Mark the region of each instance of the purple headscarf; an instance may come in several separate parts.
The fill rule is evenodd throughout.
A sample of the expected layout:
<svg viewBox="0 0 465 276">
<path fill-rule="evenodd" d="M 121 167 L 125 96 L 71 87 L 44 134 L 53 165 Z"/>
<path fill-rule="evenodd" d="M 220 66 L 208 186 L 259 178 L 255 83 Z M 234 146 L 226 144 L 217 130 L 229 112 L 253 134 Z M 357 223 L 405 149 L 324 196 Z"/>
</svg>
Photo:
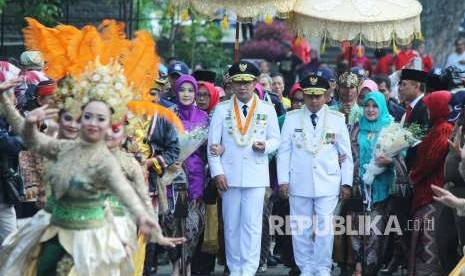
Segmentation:
<svg viewBox="0 0 465 276">
<path fill-rule="evenodd" d="M 186 106 L 179 102 L 179 92 L 183 83 L 188 82 L 194 86 L 194 92 L 197 96 L 198 87 L 196 79 L 189 75 L 183 75 L 178 78 L 175 84 L 176 98 L 178 113 L 186 131 L 190 131 L 200 127 L 208 127 L 208 114 L 200 109 L 193 103 Z M 188 189 L 189 200 L 195 200 L 203 196 L 205 179 L 204 173 L 205 165 L 202 156 L 202 147 L 200 147 L 184 161 L 189 184 Z M 168 191 L 172 191 L 169 188 Z"/>
<path fill-rule="evenodd" d="M 263 87 L 260 83 L 257 82 L 255 88 L 255 92 L 259 97 L 260 100 L 264 100 L 265 96 L 265 93 Z"/>
<path fill-rule="evenodd" d="M 188 82 L 192 84 L 194 88 L 194 98 L 197 94 L 198 90 L 198 86 L 197 82 L 195 78 L 189 75 L 181 75 L 176 81 L 175 86 L 176 98 L 176 102 L 179 112 L 179 116 L 184 126 L 187 131 L 194 129 L 195 127 L 207 125 L 208 121 L 208 114 L 200 109 L 193 103 L 189 105 L 183 105 L 179 100 L 179 92 L 183 83 Z"/>
</svg>

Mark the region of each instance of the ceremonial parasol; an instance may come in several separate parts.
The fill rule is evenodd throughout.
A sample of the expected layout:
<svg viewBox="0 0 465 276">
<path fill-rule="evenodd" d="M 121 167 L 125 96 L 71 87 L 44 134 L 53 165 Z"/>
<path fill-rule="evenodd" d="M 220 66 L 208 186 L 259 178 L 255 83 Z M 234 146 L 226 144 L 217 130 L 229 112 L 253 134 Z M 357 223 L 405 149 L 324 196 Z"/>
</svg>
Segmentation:
<svg viewBox="0 0 465 276">
<path fill-rule="evenodd" d="M 237 15 L 238 20 L 242 22 L 249 22 L 254 18 L 264 15 L 273 15 L 276 13 L 282 17 L 287 17 L 287 15 L 292 9 L 296 0 L 189 0 L 190 5 L 198 12 L 210 16 L 214 16 L 215 13 L 220 10 L 226 10 L 232 12 Z"/>
<path fill-rule="evenodd" d="M 276 15 L 280 18 L 287 18 L 293 7 L 296 0 L 187 0 L 192 8 L 199 13 L 206 15 L 210 17 L 214 17 L 216 12 L 222 10 L 236 14 L 237 18 L 236 25 L 236 35 L 234 56 L 234 60 L 238 62 L 239 56 L 239 28 L 240 22 L 245 23 L 251 23 L 256 18 L 260 16 L 271 15 Z"/>
<path fill-rule="evenodd" d="M 421 4 L 415 0 L 297 0 L 294 7 L 292 17 L 289 23 L 291 27 L 296 33 L 305 37 L 318 37 L 323 39 L 323 47 L 328 43 L 351 42 L 350 45 L 355 43 L 364 44 L 369 47 L 380 48 L 392 46 L 395 48 L 396 44 L 403 45 L 407 44 L 416 38 L 421 40 L 421 31 L 420 14 L 422 10 Z"/>
</svg>

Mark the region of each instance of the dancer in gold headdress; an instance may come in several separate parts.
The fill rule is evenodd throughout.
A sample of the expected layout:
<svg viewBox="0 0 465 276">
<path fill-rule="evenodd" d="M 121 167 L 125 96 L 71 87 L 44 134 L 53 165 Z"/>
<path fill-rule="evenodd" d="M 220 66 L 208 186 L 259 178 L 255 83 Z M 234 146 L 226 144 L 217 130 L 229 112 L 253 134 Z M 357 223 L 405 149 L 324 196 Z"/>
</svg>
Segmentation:
<svg viewBox="0 0 465 276">
<path fill-rule="evenodd" d="M 51 224 L 41 237 L 41 243 L 37 244 L 29 257 L 39 256 L 38 263 L 27 262 L 27 267 L 20 266 L 10 261 L 10 266 L 2 268 L 5 275 L 23 275 L 27 273 L 42 275 L 55 274 L 58 269 L 68 275 L 66 269 L 71 260 L 74 265 L 72 272 L 76 275 L 93 275 L 99 273 L 106 275 L 128 275 L 132 273 L 125 264 L 126 250 L 112 224 L 106 223 L 103 210 L 104 195 L 109 187 L 122 201 L 133 215 L 137 218 L 141 233 L 151 234 L 153 228 L 158 241 L 172 245 L 182 242 L 182 239 L 167 239 L 162 236 L 158 226 L 146 211 L 146 205 L 127 182 L 117 161 L 104 145 L 103 140 L 112 122 L 120 122 L 127 111 L 126 105 L 131 98 L 132 90 L 126 79 L 132 79 L 132 83 L 139 84 L 138 88 L 142 88 L 145 74 L 140 79 L 135 71 L 127 70 L 130 74 L 122 74 L 122 66 L 108 58 L 106 65 L 98 61 L 98 47 L 90 47 L 106 42 L 94 27 L 87 26 L 81 31 L 68 26 L 60 26 L 55 29 L 46 28 L 30 19 L 30 27 L 38 30 L 35 34 L 46 33 L 51 41 L 65 40 L 70 43 L 62 43 L 67 47 L 57 49 L 56 53 L 65 57 L 58 67 L 64 64 L 68 66 L 61 71 L 55 68 L 55 72 L 62 73 L 70 77 L 60 83 L 61 94 L 71 93 L 76 96 L 70 106 L 84 106 L 81 121 L 80 141 L 63 141 L 47 137 L 37 132 L 36 121 L 55 115 L 58 110 L 43 108 L 37 109 L 28 114 L 24 128 L 16 130 L 23 135 L 26 142 L 31 149 L 51 160 L 54 169 L 49 171 L 45 178 L 57 200 L 52 212 Z M 139 46 L 147 44 L 134 42 L 117 52 L 112 58 L 125 60 L 122 65 L 127 68 L 140 68 L 134 60 Z M 91 65 L 84 66 L 74 57 L 81 56 L 85 62 L 94 61 Z M 72 35 L 58 35 L 57 30 L 71 30 Z M 16 84 L 12 82 L 2 85 L 2 92 Z M 18 122 L 12 125 L 22 125 Z M 78 43 L 72 44 L 73 40 Z"/>
</svg>

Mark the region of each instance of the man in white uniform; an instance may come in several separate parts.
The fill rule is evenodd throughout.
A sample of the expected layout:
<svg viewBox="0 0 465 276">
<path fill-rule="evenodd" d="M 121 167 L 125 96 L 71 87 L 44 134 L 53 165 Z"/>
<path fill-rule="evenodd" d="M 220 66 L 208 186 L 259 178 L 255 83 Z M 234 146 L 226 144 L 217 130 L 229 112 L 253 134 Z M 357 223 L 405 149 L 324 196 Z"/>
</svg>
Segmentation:
<svg viewBox="0 0 465 276">
<path fill-rule="evenodd" d="M 261 239 L 263 203 L 265 194 L 265 187 L 269 186 L 268 155 L 279 148 L 279 128 L 276 113 L 273 106 L 260 100 L 255 94 L 254 90 L 259 70 L 249 62 L 242 61 L 233 65 L 229 70 L 229 74 L 234 95 L 230 100 L 220 103 L 214 111 L 209 131 L 208 145 L 221 144 L 225 152 L 220 156 L 213 155 L 209 152 L 208 157 L 211 173 L 222 196 L 226 254 L 227 264 L 232 276 L 251 276 L 256 273 L 259 263 Z"/>
<path fill-rule="evenodd" d="M 303 89 L 305 106 L 300 109 L 287 113 L 281 135 L 281 143 L 278 154 L 278 180 L 280 184 L 280 192 L 283 197 L 289 196 L 290 204 L 291 226 L 295 261 L 301 271 L 301 276 L 330 275 L 332 262 L 333 230 L 332 215 L 337 204 L 339 197 L 349 198 L 351 191 L 353 172 L 353 163 L 349 135 L 343 114 L 329 109 L 325 104 L 324 95 L 330 84 L 322 77 L 315 75 L 309 75 L 300 82 Z M 346 158 L 340 165 L 337 158 L 345 154 Z"/>
</svg>

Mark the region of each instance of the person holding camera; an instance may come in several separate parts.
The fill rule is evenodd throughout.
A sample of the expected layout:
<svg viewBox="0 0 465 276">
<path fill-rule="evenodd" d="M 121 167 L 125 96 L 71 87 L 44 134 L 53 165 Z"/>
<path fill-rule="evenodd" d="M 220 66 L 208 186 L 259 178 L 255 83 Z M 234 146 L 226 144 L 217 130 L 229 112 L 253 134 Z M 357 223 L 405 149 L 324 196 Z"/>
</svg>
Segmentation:
<svg viewBox="0 0 465 276">
<path fill-rule="evenodd" d="M 0 245 L 8 235 L 15 230 L 17 226 L 16 221 L 16 213 L 13 205 L 19 202 L 22 191 L 22 182 L 18 170 L 18 157 L 19 153 L 23 148 L 22 140 L 16 134 L 12 132 L 10 127 L 5 118 L 0 113 Z M 15 98 L 13 93 L 7 92 L 13 101 Z M 4 84 L 0 84 L 1 87 Z"/>
</svg>

